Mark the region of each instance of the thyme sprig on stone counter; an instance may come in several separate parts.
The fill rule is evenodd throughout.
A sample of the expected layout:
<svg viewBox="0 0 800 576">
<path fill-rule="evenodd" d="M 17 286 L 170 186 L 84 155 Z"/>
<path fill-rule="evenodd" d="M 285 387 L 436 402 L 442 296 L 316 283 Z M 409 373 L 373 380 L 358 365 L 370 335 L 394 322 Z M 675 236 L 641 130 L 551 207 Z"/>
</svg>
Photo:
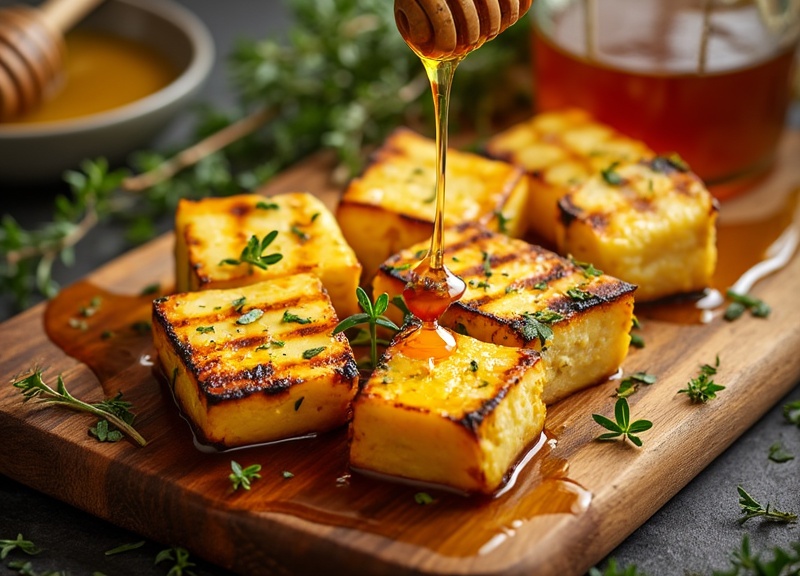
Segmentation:
<svg viewBox="0 0 800 576">
<path fill-rule="evenodd" d="M 131 404 L 123 400 L 121 392 L 114 397 L 92 404 L 81 401 L 70 394 L 61 375 L 57 376 L 57 385 L 55 390 L 44 382 L 41 369 L 35 368 L 28 374 L 13 381 L 12 385 L 23 393 L 23 402 L 34 400 L 47 404 L 58 405 L 92 414 L 108 424 L 99 427 L 100 433 L 107 435 L 115 429 L 125 434 L 141 446 L 145 446 L 147 442 L 133 427 L 134 414 L 130 411 Z M 95 434 L 99 439 L 98 430 L 98 425 L 94 425 Z"/>
</svg>

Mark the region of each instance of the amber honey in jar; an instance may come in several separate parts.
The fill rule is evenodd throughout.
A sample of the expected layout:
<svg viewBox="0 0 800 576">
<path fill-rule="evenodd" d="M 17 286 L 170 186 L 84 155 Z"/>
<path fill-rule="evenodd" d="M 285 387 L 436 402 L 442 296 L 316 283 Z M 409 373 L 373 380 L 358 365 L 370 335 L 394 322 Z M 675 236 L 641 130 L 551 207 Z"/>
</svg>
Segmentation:
<svg viewBox="0 0 800 576">
<path fill-rule="evenodd" d="M 800 21 L 800 0 L 777 2 L 756 0 L 537 0 L 533 5 L 534 31 L 534 62 L 538 111 L 578 106 L 627 135 L 641 140 L 658 152 L 677 151 L 720 198 L 743 190 L 735 182 L 749 180 L 770 166 L 783 128 L 790 99 Z"/>
</svg>

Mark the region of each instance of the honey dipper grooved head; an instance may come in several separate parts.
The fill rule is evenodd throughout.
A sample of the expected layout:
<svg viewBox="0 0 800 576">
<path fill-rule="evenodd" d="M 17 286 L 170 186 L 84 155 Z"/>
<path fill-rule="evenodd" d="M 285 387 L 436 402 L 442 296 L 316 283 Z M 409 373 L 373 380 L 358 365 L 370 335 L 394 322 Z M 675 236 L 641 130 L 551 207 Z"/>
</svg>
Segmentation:
<svg viewBox="0 0 800 576">
<path fill-rule="evenodd" d="M 421 55 L 436 59 L 460 58 L 493 38 L 518 21 L 530 7 L 532 0 L 395 0 L 394 8 L 397 25 L 402 36 L 413 50 Z"/>
</svg>

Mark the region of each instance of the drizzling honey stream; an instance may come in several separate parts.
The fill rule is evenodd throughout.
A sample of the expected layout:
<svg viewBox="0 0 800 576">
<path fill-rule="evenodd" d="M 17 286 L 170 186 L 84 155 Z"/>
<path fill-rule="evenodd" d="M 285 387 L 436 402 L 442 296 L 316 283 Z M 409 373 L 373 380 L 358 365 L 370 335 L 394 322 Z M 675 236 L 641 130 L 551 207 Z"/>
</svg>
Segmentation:
<svg viewBox="0 0 800 576">
<path fill-rule="evenodd" d="M 395 0 L 395 18 L 400 33 L 411 49 L 420 57 L 431 85 L 436 121 L 436 152 L 435 215 L 431 246 L 426 256 L 414 270 L 414 277 L 403 290 L 403 297 L 409 310 L 423 322 L 421 328 L 409 334 L 399 347 L 405 355 L 419 359 L 439 359 L 449 356 L 456 348 L 455 338 L 448 330 L 438 324 L 438 320 L 451 304 L 459 300 L 466 289 L 464 281 L 452 273 L 443 263 L 444 241 L 444 213 L 450 91 L 455 70 L 462 59 L 468 54 L 512 25 L 530 8 L 531 0 L 481 0 L 465 1 L 443 0 Z"/>
</svg>

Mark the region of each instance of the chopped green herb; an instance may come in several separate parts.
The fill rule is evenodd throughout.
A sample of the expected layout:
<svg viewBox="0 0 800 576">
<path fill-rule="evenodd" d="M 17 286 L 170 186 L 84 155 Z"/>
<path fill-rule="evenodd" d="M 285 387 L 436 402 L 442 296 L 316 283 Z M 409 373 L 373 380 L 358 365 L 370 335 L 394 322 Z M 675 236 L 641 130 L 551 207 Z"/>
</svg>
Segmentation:
<svg viewBox="0 0 800 576">
<path fill-rule="evenodd" d="M 262 309 L 255 308 L 239 317 L 236 321 L 237 324 L 242 325 L 247 325 L 252 323 L 256 321 L 263 316 L 264 313 Z"/>
<path fill-rule="evenodd" d="M 86 321 L 81 319 L 75 318 L 71 318 L 68 320 L 68 324 L 71 328 L 83 331 L 88 331 L 88 325 Z"/>
<path fill-rule="evenodd" d="M 267 210 L 277 210 L 281 207 L 277 203 L 271 202 L 259 201 L 256 205 L 256 209 Z"/>
<path fill-rule="evenodd" d="M 215 330 L 214 326 L 197 326 L 196 331 L 202 334 L 214 333 L 216 331 Z"/>
<path fill-rule="evenodd" d="M 794 459 L 794 455 L 786 451 L 780 442 L 778 442 L 771 445 L 769 449 L 768 458 L 772 461 L 778 463 L 784 463 L 793 459 Z"/>
<path fill-rule="evenodd" d="M 462 335 L 469 336 L 467 328 L 463 323 L 459 322 L 458 321 L 455 325 L 455 332 Z"/>
<path fill-rule="evenodd" d="M 91 300 L 89 305 L 80 307 L 79 311 L 82 316 L 86 318 L 92 317 L 96 313 L 100 307 L 102 300 L 99 296 L 94 296 Z"/>
<path fill-rule="evenodd" d="M 294 406 L 294 410 L 297 411 L 298 411 L 302 404 L 304 400 L 304 397 L 300 397 L 295 403 Z"/>
<path fill-rule="evenodd" d="M 743 487 L 738 485 L 737 489 L 739 496 L 739 503 L 743 517 L 738 520 L 741 525 L 751 518 L 761 517 L 769 521 L 788 523 L 795 523 L 797 520 L 797 515 L 790 512 L 783 512 L 771 507 L 769 503 L 764 507 L 745 491 Z"/>
<path fill-rule="evenodd" d="M 509 230 L 508 229 L 508 224 L 511 220 L 511 218 L 507 217 L 499 210 L 495 211 L 495 215 L 497 219 L 498 227 L 498 232 L 504 234 L 508 234 Z"/>
<path fill-rule="evenodd" d="M 241 312 L 242 309 L 245 304 L 246 300 L 246 297 L 242 296 L 242 297 L 236 299 L 236 300 L 232 301 L 232 306 L 236 312 Z"/>
<path fill-rule="evenodd" d="M 431 504 L 435 502 L 434 498 L 429 495 L 428 493 L 424 492 L 419 492 L 414 495 L 414 499 L 417 504 L 422 505 L 427 505 Z"/>
<path fill-rule="evenodd" d="M 291 472 L 286 470 L 282 472 L 282 477 L 285 479 L 290 479 L 294 477 L 294 474 Z"/>
<path fill-rule="evenodd" d="M 505 289 L 505 293 L 508 294 L 512 293 L 516 293 L 520 291 L 520 287 L 512 285 L 508 285 Z"/>
<path fill-rule="evenodd" d="M 161 291 L 161 287 L 160 283 L 153 283 L 144 287 L 140 292 L 140 296 L 145 296 L 155 294 Z"/>
<path fill-rule="evenodd" d="M 639 371 L 622 380 L 619 387 L 616 391 L 616 396 L 620 398 L 624 398 L 628 397 L 637 391 L 640 384 L 651 385 L 657 381 L 657 377 L 642 371 Z"/>
<path fill-rule="evenodd" d="M 630 410 L 627 398 L 621 397 L 616 401 L 615 408 L 615 422 L 599 414 L 592 414 L 592 418 L 601 426 L 611 431 L 598 436 L 595 440 L 606 441 L 613 440 L 620 437 L 629 439 L 635 446 L 642 447 L 642 441 L 637 434 L 650 429 L 652 426 L 652 422 L 647 420 L 643 420 L 630 421 Z"/>
<path fill-rule="evenodd" d="M 139 542 L 123 544 L 104 552 L 104 556 L 111 556 L 122 553 L 141 548 L 145 545 L 145 541 L 137 541 Z"/>
<path fill-rule="evenodd" d="M 131 329 L 139 335 L 148 335 L 152 330 L 152 326 L 150 322 L 146 321 L 138 321 L 131 324 Z"/>
<path fill-rule="evenodd" d="M 699 375 L 689 381 L 687 388 L 679 390 L 678 393 L 683 393 L 687 394 L 692 402 L 697 403 L 705 403 L 712 399 L 716 398 L 716 393 L 726 388 L 715 383 L 710 377 L 716 375 L 719 364 L 719 358 L 718 355 L 714 366 L 706 364 L 701 366 Z"/>
<path fill-rule="evenodd" d="M 312 320 L 310 317 L 302 318 L 288 311 L 284 311 L 282 318 L 282 323 L 287 323 L 308 324 L 312 322 Z"/>
<path fill-rule="evenodd" d="M 324 346 L 320 347 L 309 349 L 305 350 L 302 354 L 303 359 L 309 360 L 313 358 L 323 352 L 327 348 Z"/>
<path fill-rule="evenodd" d="M 634 333 L 630 333 L 630 345 L 636 348 L 640 349 L 645 347 L 645 342 L 642 336 Z"/>
<path fill-rule="evenodd" d="M 585 301 L 590 300 L 595 295 L 578 287 L 573 287 L 566 291 L 567 296 L 576 301 Z"/>
<path fill-rule="evenodd" d="M 538 339 L 541 346 L 545 346 L 547 340 L 553 338 L 553 332 L 546 322 L 538 319 L 535 314 L 527 313 L 522 313 L 522 320 L 515 323 L 515 325 L 523 337 L 527 341 L 532 341 Z"/>
<path fill-rule="evenodd" d="M 570 254 L 570 261 L 576 266 L 582 269 L 583 273 L 586 278 L 594 277 L 598 277 L 603 275 L 603 271 L 598 269 L 591 263 L 575 260 Z"/>
<path fill-rule="evenodd" d="M 491 263 L 491 257 L 490 253 L 486 252 L 482 252 L 483 258 L 483 272 L 485 277 L 488 278 L 492 276 Z"/>
<path fill-rule="evenodd" d="M 33 542 L 24 539 L 22 534 L 18 533 L 16 540 L 6 539 L 0 539 L 0 560 L 5 560 L 9 553 L 15 550 L 19 550 L 29 555 L 34 555 L 39 553 L 42 551 L 35 546 Z"/>
<path fill-rule="evenodd" d="M 470 370 L 473 372 L 477 372 L 477 371 L 479 367 L 478 362 L 475 360 L 471 360 L 470 363 Z"/>
<path fill-rule="evenodd" d="M 231 461 L 231 466 L 232 472 L 229 476 L 234 491 L 241 487 L 246 490 L 250 490 L 252 482 L 257 479 L 261 478 L 260 472 L 261 468 L 261 464 L 253 464 L 244 468 L 235 461 Z"/>
<path fill-rule="evenodd" d="M 104 419 L 97 422 L 95 426 L 90 428 L 89 431 L 90 435 L 94 436 L 99 442 L 116 442 L 121 440 L 125 437 L 120 431 L 110 426 L 107 420 Z"/>
<path fill-rule="evenodd" d="M 412 267 L 412 263 L 404 263 L 396 266 L 390 265 L 386 265 L 382 268 L 389 272 L 396 271 L 404 271 L 408 270 Z"/>
<path fill-rule="evenodd" d="M 297 225 L 291 225 L 290 231 L 302 242 L 307 242 L 310 238 L 309 234 L 300 229 Z"/>
<path fill-rule="evenodd" d="M 741 317 L 745 310 L 749 310 L 754 317 L 763 318 L 768 317 L 771 312 L 771 308 L 766 303 L 761 300 L 745 294 L 739 294 L 728 288 L 726 293 L 727 297 L 732 300 L 725 312 L 724 317 L 727 321 L 732 321 Z"/>
<path fill-rule="evenodd" d="M 194 576 L 194 572 L 188 569 L 197 565 L 189 560 L 190 556 L 188 551 L 180 546 L 163 550 L 157 554 L 154 562 L 156 565 L 166 561 L 170 561 L 174 563 L 167 573 L 167 576 Z"/>
<path fill-rule="evenodd" d="M 601 175 L 604 181 L 608 184 L 612 186 L 618 186 L 622 185 L 625 181 L 623 177 L 617 172 L 615 170 L 619 163 L 615 162 L 605 169 L 601 170 Z"/>
<path fill-rule="evenodd" d="M 310 222 L 313 223 L 317 220 L 321 213 L 319 212 L 313 213 L 310 219 Z"/>
<path fill-rule="evenodd" d="M 540 281 L 533 285 L 534 289 L 542 291 L 547 290 L 548 286 L 547 282 L 544 281 Z"/>
<path fill-rule="evenodd" d="M 788 403 L 783 406 L 783 414 L 785 419 L 790 423 L 800 427 L 800 400 L 795 400 Z"/>
<path fill-rule="evenodd" d="M 535 319 L 546 324 L 552 324 L 560 321 L 564 319 L 564 316 L 557 312 L 548 308 L 534 312 L 532 315 Z"/>
</svg>

